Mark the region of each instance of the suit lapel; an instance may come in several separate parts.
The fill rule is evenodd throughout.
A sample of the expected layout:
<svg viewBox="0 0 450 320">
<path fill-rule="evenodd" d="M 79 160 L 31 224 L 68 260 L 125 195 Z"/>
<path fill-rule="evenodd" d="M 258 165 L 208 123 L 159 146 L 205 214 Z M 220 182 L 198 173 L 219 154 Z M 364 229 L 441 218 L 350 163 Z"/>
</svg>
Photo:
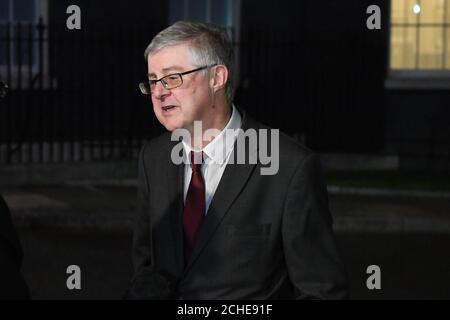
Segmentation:
<svg viewBox="0 0 450 320">
<path fill-rule="evenodd" d="M 189 262 L 184 272 L 185 275 L 192 265 L 197 259 L 215 232 L 234 201 L 242 191 L 251 175 L 256 165 L 253 163 L 237 164 L 235 160 L 233 164 L 227 164 L 224 172 L 212 200 L 207 214 L 200 229 L 198 237 Z M 243 112 L 242 130 L 246 130 L 254 127 L 253 121 Z M 257 148 L 251 148 L 247 147 L 245 150 L 247 160 L 249 155 L 257 152 Z M 235 156 L 236 146 L 236 141 L 231 155 L 231 159 Z"/>
</svg>

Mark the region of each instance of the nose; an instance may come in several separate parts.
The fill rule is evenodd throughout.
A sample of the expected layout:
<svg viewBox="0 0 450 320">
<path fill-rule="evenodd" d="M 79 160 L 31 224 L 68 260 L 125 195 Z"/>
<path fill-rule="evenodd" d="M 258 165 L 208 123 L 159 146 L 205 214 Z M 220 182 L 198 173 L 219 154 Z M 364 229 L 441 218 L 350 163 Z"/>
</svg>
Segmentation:
<svg viewBox="0 0 450 320">
<path fill-rule="evenodd" d="M 166 96 L 170 95 L 170 90 L 166 89 L 161 82 L 162 81 L 158 81 L 155 85 L 155 86 L 152 90 L 152 94 L 154 98 L 161 100 L 165 98 Z"/>
</svg>

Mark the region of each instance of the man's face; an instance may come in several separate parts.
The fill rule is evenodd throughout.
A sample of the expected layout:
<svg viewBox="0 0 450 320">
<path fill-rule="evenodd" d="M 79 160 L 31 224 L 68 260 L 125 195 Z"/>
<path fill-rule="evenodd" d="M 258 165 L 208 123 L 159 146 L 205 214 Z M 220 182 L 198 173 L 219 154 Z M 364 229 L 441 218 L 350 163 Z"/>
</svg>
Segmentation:
<svg viewBox="0 0 450 320">
<path fill-rule="evenodd" d="M 185 128 L 192 131 L 194 121 L 208 121 L 213 102 L 211 89 L 208 76 L 203 71 L 198 71 L 183 76 L 183 82 L 181 86 L 169 90 L 164 88 L 161 82 L 157 82 L 151 96 L 154 110 L 156 116 L 159 121 L 167 130 L 172 131 L 178 128 Z M 159 79 L 170 74 L 188 71 L 201 67 L 192 64 L 191 57 L 187 44 L 166 47 L 148 56 L 148 69 L 149 79 Z"/>
</svg>

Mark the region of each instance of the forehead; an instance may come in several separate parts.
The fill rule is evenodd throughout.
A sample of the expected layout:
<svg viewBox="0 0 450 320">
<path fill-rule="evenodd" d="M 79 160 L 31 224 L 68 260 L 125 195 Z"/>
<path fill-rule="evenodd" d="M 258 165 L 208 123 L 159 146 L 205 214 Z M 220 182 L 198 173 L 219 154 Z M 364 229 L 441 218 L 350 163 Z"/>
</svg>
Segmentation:
<svg viewBox="0 0 450 320">
<path fill-rule="evenodd" d="M 148 59 L 148 74 L 153 75 L 164 74 L 170 71 L 181 71 L 188 67 L 192 66 L 191 60 L 191 56 L 188 44 L 179 44 L 181 45 L 168 46 L 161 49 L 153 53 L 149 54 Z"/>
</svg>

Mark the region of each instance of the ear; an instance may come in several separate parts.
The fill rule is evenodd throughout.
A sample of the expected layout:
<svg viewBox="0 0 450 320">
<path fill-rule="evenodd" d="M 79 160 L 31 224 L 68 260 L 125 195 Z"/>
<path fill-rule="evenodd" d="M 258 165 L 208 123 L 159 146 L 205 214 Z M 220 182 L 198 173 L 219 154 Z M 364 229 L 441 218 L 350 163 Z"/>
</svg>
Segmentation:
<svg viewBox="0 0 450 320">
<path fill-rule="evenodd" d="M 228 70 L 226 66 L 221 64 L 214 67 L 213 75 L 211 78 L 211 86 L 215 94 L 218 90 L 224 89 L 228 80 Z"/>
</svg>

